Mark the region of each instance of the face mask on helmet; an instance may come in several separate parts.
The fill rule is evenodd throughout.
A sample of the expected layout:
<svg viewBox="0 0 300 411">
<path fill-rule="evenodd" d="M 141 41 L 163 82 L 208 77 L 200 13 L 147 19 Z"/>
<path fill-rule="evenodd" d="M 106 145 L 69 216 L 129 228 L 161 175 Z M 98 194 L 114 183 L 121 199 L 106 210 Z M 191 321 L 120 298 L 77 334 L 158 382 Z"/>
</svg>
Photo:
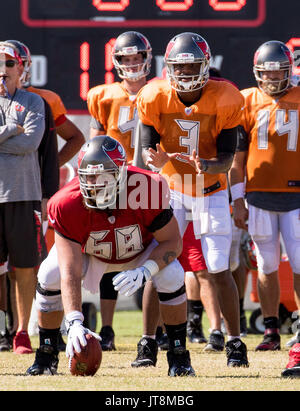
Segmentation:
<svg viewBox="0 0 300 411">
<path fill-rule="evenodd" d="M 132 81 L 137 81 L 146 76 L 150 73 L 152 55 L 151 51 L 152 51 L 149 41 L 141 34 L 137 32 L 127 32 L 122 34 L 117 38 L 112 55 L 113 63 L 120 78 Z"/>
<path fill-rule="evenodd" d="M 118 194 L 124 189 L 126 182 L 127 172 L 125 151 L 119 142 L 107 136 L 98 136 L 86 143 L 79 154 L 79 166 L 78 170 L 80 189 L 85 203 L 87 207 L 100 209 L 115 208 Z"/>
<path fill-rule="evenodd" d="M 167 70 L 167 76 L 170 82 L 172 88 L 179 92 L 189 92 L 198 90 L 205 86 L 209 78 L 210 50 L 208 44 L 202 37 L 195 33 L 183 33 L 174 37 L 168 44 L 164 58 Z M 191 69 L 185 69 L 188 65 Z"/>
<path fill-rule="evenodd" d="M 254 58 L 254 65 L 253 69 L 254 75 L 260 89 L 270 96 L 280 94 L 290 87 L 293 67 L 293 57 L 292 53 L 284 43 L 277 41 L 270 41 L 263 44 L 256 52 Z"/>
</svg>

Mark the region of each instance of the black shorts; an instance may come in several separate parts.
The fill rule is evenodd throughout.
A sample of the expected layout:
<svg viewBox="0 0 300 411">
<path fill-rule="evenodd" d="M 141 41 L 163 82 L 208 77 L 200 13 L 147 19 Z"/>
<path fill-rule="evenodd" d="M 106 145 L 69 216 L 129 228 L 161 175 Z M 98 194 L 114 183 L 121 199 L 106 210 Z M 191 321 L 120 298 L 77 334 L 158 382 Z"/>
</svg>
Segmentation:
<svg viewBox="0 0 300 411">
<path fill-rule="evenodd" d="M 41 263 L 46 256 L 46 247 L 42 229 L 41 212 L 41 201 L 26 201 L 24 202 L 16 202 L 0 203 L 0 263 L 7 261 L 9 255 L 9 261 L 12 266 L 20 268 L 29 268 L 37 266 Z"/>
</svg>

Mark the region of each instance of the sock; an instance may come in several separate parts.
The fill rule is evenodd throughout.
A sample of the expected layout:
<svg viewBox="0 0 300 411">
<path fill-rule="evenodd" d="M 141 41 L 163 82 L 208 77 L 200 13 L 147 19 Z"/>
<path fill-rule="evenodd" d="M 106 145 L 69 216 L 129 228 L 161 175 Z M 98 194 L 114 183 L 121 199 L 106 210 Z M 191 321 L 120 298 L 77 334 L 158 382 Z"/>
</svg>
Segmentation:
<svg viewBox="0 0 300 411">
<path fill-rule="evenodd" d="M 265 327 L 265 329 L 279 329 L 279 319 L 276 317 L 267 317 L 263 320 Z"/>
<path fill-rule="evenodd" d="M 227 340 L 230 341 L 234 340 L 235 339 L 240 339 L 240 336 L 228 336 Z"/>
<path fill-rule="evenodd" d="M 169 325 L 165 324 L 166 332 L 169 339 L 169 346 L 171 351 L 180 346 L 184 348 L 185 350 L 186 346 L 186 330 L 187 324 L 186 322 L 181 324 L 175 325 Z"/>
<path fill-rule="evenodd" d="M 200 319 L 201 320 L 204 308 L 201 300 L 187 300 L 187 305 L 188 319 L 190 320 L 195 316 L 193 315 L 198 315 Z"/>
<path fill-rule="evenodd" d="M 239 300 L 240 310 L 240 317 L 244 317 L 245 316 L 244 303 L 244 298 L 242 298 Z"/>
<path fill-rule="evenodd" d="M 53 347 L 56 352 L 58 351 L 58 337 L 60 330 L 60 328 L 54 329 L 47 329 L 39 327 L 39 334 L 40 346 L 45 345 L 49 345 Z"/>
</svg>

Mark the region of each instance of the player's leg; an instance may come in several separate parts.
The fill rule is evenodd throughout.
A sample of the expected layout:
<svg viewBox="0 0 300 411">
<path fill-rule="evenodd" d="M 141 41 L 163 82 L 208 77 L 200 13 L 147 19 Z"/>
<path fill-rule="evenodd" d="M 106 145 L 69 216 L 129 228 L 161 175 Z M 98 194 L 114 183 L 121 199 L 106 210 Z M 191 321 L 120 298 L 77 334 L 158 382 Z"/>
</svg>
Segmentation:
<svg viewBox="0 0 300 411">
<path fill-rule="evenodd" d="M 109 273 L 106 273 L 102 278 L 100 282 L 100 311 L 102 326 L 100 331 L 102 351 L 109 351 L 116 350 L 115 343 L 115 334 L 113 328 L 113 319 L 118 296 L 118 292 L 113 289 L 112 278 L 119 272 L 113 272 Z"/>
<path fill-rule="evenodd" d="M 191 365 L 190 354 L 186 347 L 186 335 L 187 313 L 186 295 L 184 281 L 184 271 L 179 263 L 176 259 L 164 269 L 159 272 L 153 279 L 153 283 L 157 290 L 159 298 L 161 315 L 164 322 L 169 341 L 169 349 L 167 353 L 169 368 L 168 374 L 171 376 L 194 376 L 195 373 Z"/>
<path fill-rule="evenodd" d="M 257 287 L 259 299 L 264 320 L 265 331 L 263 340 L 256 348 L 257 351 L 275 350 L 280 350 L 279 315 L 280 289 L 278 274 L 278 270 L 280 258 L 279 223 L 279 214 L 277 213 L 259 209 L 253 206 L 249 205 L 249 232 L 253 240 L 255 247 L 257 259 L 258 273 Z M 261 216 L 266 227 L 262 232 L 255 223 Z"/>
<path fill-rule="evenodd" d="M 158 349 L 158 344 L 156 340 L 156 332 L 160 316 L 159 301 L 157 291 L 153 285 L 152 281 L 147 281 L 144 287 L 142 304 L 143 320 L 143 336 L 139 341 L 137 345 L 137 357 L 131 364 L 132 367 L 141 367 L 154 366 L 156 365 Z"/>
<path fill-rule="evenodd" d="M 201 243 L 208 271 L 212 276 L 217 292 L 220 307 L 228 334 L 228 340 L 226 346 L 227 362 L 228 366 L 248 366 L 247 351 L 245 344 L 240 339 L 240 326 L 239 297 L 236 285 L 229 267 L 229 258 L 232 239 L 231 222 L 227 191 L 222 191 L 209 196 L 208 221 L 208 229 L 206 233 L 201 236 Z"/>
<path fill-rule="evenodd" d="M 55 244 L 50 251 L 48 256 L 41 265 L 38 274 L 38 283 L 36 293 L 36 305 L 38 313 L 39 333 L 39 347 L 36 352 L 35 360 L 32 366 L 27 369 L 27 374 L 32 375 L 43 375 L 41 374 L 51 375 L 57 373 L 58 361 L 58 338 L 60 330 L 60 326 L 63 318 L 63 309 L 60 285 L 60 275 Z"/>
</svg>

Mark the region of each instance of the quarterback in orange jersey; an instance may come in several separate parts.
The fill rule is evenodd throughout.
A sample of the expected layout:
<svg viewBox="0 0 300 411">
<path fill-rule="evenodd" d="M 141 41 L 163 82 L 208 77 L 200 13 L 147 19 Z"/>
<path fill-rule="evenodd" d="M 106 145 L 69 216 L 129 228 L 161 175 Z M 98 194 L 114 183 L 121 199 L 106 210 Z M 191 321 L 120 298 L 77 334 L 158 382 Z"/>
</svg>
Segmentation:
<svg viewBox="0 0 300 411">
<path fill-rule="evenodd" d="M 248 366 L 246 346 L 240 339 L 238 292 L 229 269 L 229 259 L 232 235 L 226 175 L 231 165 L 236 145 L 237 127 L 240 122 L 244 101 L 243 97 L 235 87 L 227 82 L 209 80 L 209 66 L 211 54 L 207 43 L 199 34 L 187 32 L 177 35 L 168 44 L 165 55 L 165 60 L 169 81 L 161 80 L 145 86 L 138 95 L 139 132 L 141 137 L 144 161 L 150 167 L 161 172 L 168 179 L 171 190 L 171 203 L 181 231 L 183 235 L 190 219 L 192 219 L 196 238 L 201 238 L 202 249 L 208 271 L 214 276 L 221 308 L 228 332 L 228 341 L 226 345 L 227 361 L 228 366 Z"/>
<path fill-rule="evenodd" d="M 170 376 L 195 376 L 186 346 L 186 296 L 184 284 L 184 272 L 176 257 L 181 254 L 182 242 L 177 222 L 169 203 L 169 189 L 163 177 L 154 173 L 131 166 L 127 167 L 125 150 L 119 142 L 108 136 L 104 135 L 92 138 L 84 145 L 79 156 L 78 175 L 50 199 L 48 207 L 49 218 L 55 229 L 55 244 L 39 269 L 36 300 L 39 311 L 40 346 L 36 353 L 35 363 L 27 370 L 28 375 L 56 374 L 58 361 L 57 337 L 64 310 L 68 326 L 67 356 L 72 358 L 75 351 L 79 352 L 86 344 L 85 335 L 92 332 L 84 327 L 81 303 L 81 282 L 83 278 L 83 287 L 94 293 L 98 291 L 100 278 L 111 272 L 118 272 L 113 279 L 114 286 L 122 295 L 130 296 L 149 280 L 153 281 L 159 296 L 161 312 L 169 338 L 169 348 L 167 355 Z M 137 188 L 133 182 L 138 182 L 137 187 L 143 181 L 144 196 L 148 195 L 146 201 L 140 201 L 135 193 Z M 102 339 L 97 335 L 93 333 L 97 339 Z"/>
<path fill-rule="evenodd" d="M 286 45 L 279 41 L 268 41 L 260 46 L 254 56 L 254 73 L 258 86 L 241 91 L 245 98 L 245 107 L 241 121 L 240 137 L 230 176 L 232 196 L 234 201 L 234 219 L 237 226 L 248 230 L 255 245 L 258 269 L 258 292 L 264 318 L 265 332 L 262 343 L 257 346 L 256 351 L 280 350 L 279 313 L 280 290 L 278 276 L 278 270 L 280 258 L 280 233 L 294 274 L 294 285 L 297 304 L 300 308 L 300 226 L 299 222 L 300 204 L 300 145 L 298 141 L 299 134 L 300 88 L 291 86 L 291 78 L 293 66 L 293 55 Z M 246 192 L 247 209 L 245 205 L 244 192 Z"/>
<path fill-rule="evenodd" d="M 59 165 L 60 167 L 70 160 L 77 154 L 85 140 L 83 135 L 74 123 L 66 117 L 67 111 L 59 95 L 51 90 L 36 88 L 30 85 L 30 81 L 31 75 L 30 70 L 32 62 L 29 48 L 21 42 L 16 40 L 6 40 L 14 45 L 19 49 L 24 68 L 23 76 L 21 79 L 22 84 L 20 85 L 26 90 L 37 94 L 44 98 L 50 106 L 55 123 L 57 134 L 66 142 L 59 152 L 58 154 L 59 158 Z"/>
<path fill-rule="evenodd" d="M 129 162 L 133 161 L 136 129 L 138 122 L 138 117 L 136 105 L 136 96 L 139 91 L 147 82 L 146 78 L 150 71 L 152 57 L 151 46 L 147 38 L 140 33 L 134 31 L 130 31 L 121 34 L 116 40 L 112 54 L 113 63 L 122 81 L 111 84 L 105 84 L 94 87 L 89 91 L 87 101 L 89 111 L 92 117 L 90 137 L 101 134 L 108 134 L 119 141 L 125 148 Z"/>
</svg>

